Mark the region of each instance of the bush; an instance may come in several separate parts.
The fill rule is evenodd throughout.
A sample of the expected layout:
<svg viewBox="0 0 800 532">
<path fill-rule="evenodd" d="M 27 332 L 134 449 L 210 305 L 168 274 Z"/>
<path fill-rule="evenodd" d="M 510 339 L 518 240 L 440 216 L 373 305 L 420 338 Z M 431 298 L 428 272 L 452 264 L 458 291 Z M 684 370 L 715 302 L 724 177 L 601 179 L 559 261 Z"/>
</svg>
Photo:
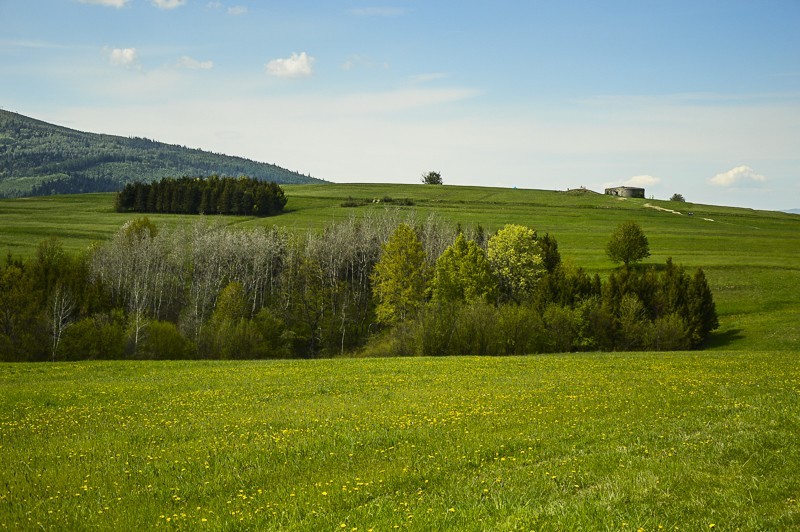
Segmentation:
<svg viewBox="0 0 800 532">
<path fill-rule="evenodd" d="M 145 328 L 145 333 L 138 347 L 138 358 L 158 360 L 186 359 L 192 357 L 195 351 L 194 347 L 191 342 L 184 337 L 173 323 L 161 321 L 150 321 Z"/>
<path fill-rule="evenodd" d="M 691 345 L 687 325 L 684 319 L 676 313 L 672 313 L 666 316 L 658 318 L 647 326 L 645 332 L 645 347 L 649 350 L 659 351 L 682 350 L 689 349 Z"/>
<path fill-rule="evenodd" d="M 97 315 L 79 320 L 65 330 L 59 346 L 58 359 L 69 360 L 122 359 L 125 353 L 125 335 L 124 320 L 121 312 L 117 312 L 110 315 Z"/>
<path fill-rule="evenodd" d="M 498 334 L 498 312 L 496 307 L 483 301 L 478 300 L 470 304 L 461 305 L 456 316 L 455 333 L 449 347 L 452 354 L 467 356 L 491 356 L 500 354 L 502 343 Z"/>
<path fill-rule="evenodd" d="M 577 344 L 582 326 L 582 320 L 581 313 L 574 309 L 556 304 L 551 304 L 545 310 L 543 318 L 546 334 L 546 345 L 547 351 L 554 352 L 567 352 L 572 351 Z"/>
<path fill-rule="evenodd" d="M 544 324 L 540 315 L 533 307 L 524 305 L 509 304 L 500 306 L 497 312 L 498 316 L 496 325 L 499 339 L 500 348 L 505 355 L 523 355 L 531 353 L 543 352 L 545 350 L 546 334 L 544 328 Z"/>
</svg>

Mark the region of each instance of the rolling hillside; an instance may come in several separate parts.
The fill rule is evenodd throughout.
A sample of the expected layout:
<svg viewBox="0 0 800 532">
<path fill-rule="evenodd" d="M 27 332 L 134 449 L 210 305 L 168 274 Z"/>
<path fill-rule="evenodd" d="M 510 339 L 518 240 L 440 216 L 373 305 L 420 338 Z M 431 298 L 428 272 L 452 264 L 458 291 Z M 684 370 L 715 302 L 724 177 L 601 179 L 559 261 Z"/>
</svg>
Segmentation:
<svg viewBox="0 0 800 532">
<path fill-rule="evenodd" d="M 167 177 L 222 175 L 227 176 L 243 175 L 284 184 L 321 183 L 325 181 L 304 175 L 270 164 L 157 142 L 146 138 L 131 138 L 82 132 L 51 124 L 0 109 L 0 197 L 115 191 L 125 182 L 142 181 L 147 182 Z"/>
<path fill-rule="evenodd" d="M 689 268 L 703 267 L 715 296 L 721 325 L 710 341 L 709 349 L 742 350 L 795 350 L 800 341 L 796 324 L 800 316 L 796 301 L 800 300 L 800 269 L 795 258 L 800 247 L 800 218 L 793 214 L 687 203 L 638 199 L 622 200 L 599 194 L 536 190 L 443 186 L 376 184 L 330 184 L 322 185 L 288 185 L 284 187 L 288 201 L 285 212 L 279 216 L 265 218 L 225 216 L 213 219 L 241 229 L 275 225 L 297 231 L 318 230 L 333 222 L 394 209 L 420 220 L 433 214 L 448 222 L 466 227 L 481 225 L 489 233 L 510 222 L 534 227 L 540 234 L 548 233 L 557 239 L 563 259 L 605 277 L 615 266 L 605 255 L 605 246 L 613 229 L 624 220 L 638 221 L 649 238 L 652 255 L 645 263 L 662 264 L 669 257 Z M 91 242 L 106 240 L 134 215 L 113 212 L 113 194 L 88 194 L 80 195 L 0 200 L 0 254 L 31 258 L 36 252 L 38 242 L 56 235 L 70 253 L 85 250 Z M 156 224 L 166 226 L 190 223 L 198 218 L 190 215 L 149 215 Z"/>
</svg>

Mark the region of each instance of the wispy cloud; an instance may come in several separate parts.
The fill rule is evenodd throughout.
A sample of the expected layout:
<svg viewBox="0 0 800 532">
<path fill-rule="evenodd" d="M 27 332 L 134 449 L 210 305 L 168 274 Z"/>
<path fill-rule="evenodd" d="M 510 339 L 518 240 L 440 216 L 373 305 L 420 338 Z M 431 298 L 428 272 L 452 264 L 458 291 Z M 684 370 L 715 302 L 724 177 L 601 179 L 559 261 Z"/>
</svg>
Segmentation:
<svg viewBox="0 0 800 532">
<path fill-rule="evenodd" d="M 248 12 L 248 8 L 245 6 L 238 5 L 240 6 L 235 6 L 227 8 L 227 14 L 235 16 L 242 15 Z"/>
<path fill-rule="evenodd" d="M 135 48 L 114 48 L 109 53 L 109 57 L 112 65 L 126 67 L 134 66 L 137 62 L 138 56 L 137 52 Z"/>
<path fill-rule="evenodd" d="M 377 63 L 370 58 L 359 54 L 354 54 L 341 64 L 341 68 L 346 71 L 349 71 L 358 68 L 372 70 L 370 69 L 380 68 L 384 70 L 389 69 L 389 65 L 387 62 Z"/>
<path fill-rule="evenodd" d="M 435 73 L 428 73 L 415 75 L 411 77 L 411 81 L 415 83 L 424 83 L 428 82 L 448 78 L 449 74 L 441 72 Z"/>
<path fill-rule="evenodd" d="M 293 52 L 289 58 L 280 58 L 272 60 L 265 67 L 267 72 L 273 76 L 283 78 L 298 78 L 310 76 L 313 72 L 313 64 L 316 59 L 305 52 L 298 54 Z"/>
<path fill-rule="evenodd" d="M 160 9 L 168 10 L 177 8 L 185 4 L 187 0 L 152 0 L 152 4 Z"/>
<path fill-rule="evenodd" d="M 121 8 L 125 6 L 130 0 L 80 0 L 81 3 L 101 5 L 111 7 L 117 8 Z"/>
<path fill-rule="evenodd" d="M 78 50 L 90 48 L 90 47 L 78 45 L 68 45 L 43 41 L 31 40 L 0 40 L 0 47 L 17 48 L 40 49 L 63 50 Z"/>
<path fill-rule="evenodd" d="M 195 59 L 188 56 L 182 56 L 177 63 L 177 67 L 186 69 L 195 70 L 208 70 L 212 69 L 214 65 L 213 61 L 200 61 Z"/>
<path fill-rule="evenodd" d="M 349 13 L 356 16 L 365 17 L 395 17 L 404 15 L 407 11 L 403 8 L 391 7 L 380 7 L 375 6 L 371 7 L 354 8 L 349 10 Z"/>
<path fill-rule="evenodd" d="M 765 183 L 768 179 L 764 176 L 757 173 L 751 168 L 747 166 L 739 166 L 727 171 L 716 175 L 709 180 L 710 183 L 717 186 L 728 187 L 738 184 L 750 184 Z"/>
</svg>

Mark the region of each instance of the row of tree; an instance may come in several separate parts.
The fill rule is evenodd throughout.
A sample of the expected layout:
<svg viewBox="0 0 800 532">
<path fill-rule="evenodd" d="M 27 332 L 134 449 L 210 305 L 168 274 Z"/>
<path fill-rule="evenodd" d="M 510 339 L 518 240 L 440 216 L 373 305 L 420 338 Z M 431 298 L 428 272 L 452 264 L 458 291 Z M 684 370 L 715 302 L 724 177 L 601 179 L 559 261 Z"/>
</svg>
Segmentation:
<svg viewBox="0 0 800 532">
<path fill-rule="evenodd" d="M 198 214 L 211 214 L 269 216 L 282 212 L 287 200 L 281 187 L 273 182 L 267 182 L 245 177 L 234 178 L 214 176 L 207 178 L 197 178 L 183 177 L 179 179 L 167 178 L 151 183 L 134 182 L 128 184 L 117 194 L 115 208 L 119 212 Z"/>
<path fill-rule="evenodd" d="M 6 360 L 71 360 L 91 358 L 246 358 L 330 356 L 356 352 L 368 355 L 518 354 L 575 350 L 680 349 L 698 346 L 718 324 L 712 296 L 701 269 L 691 275 L 670 261 L 660 269 L 622 266 L 605 280 L 561 261 L 556 240 L 524 226 L 508 225 L 488 238 L 481 228 L 462 230 L 433 217 L 421 220 L 391 210 L 328 226 L 324 231 L 299 234 L 275 228 L 238 231 L 201 219 L 191 226 L 159 231 L 146 217 L 128 222 L 113 238 L 75 257 L 65 253 L 56 239 L 42 242 L 34 259 L 24 262 L 8 259 L 0 271 L 0 355 Z"/>
</svg>

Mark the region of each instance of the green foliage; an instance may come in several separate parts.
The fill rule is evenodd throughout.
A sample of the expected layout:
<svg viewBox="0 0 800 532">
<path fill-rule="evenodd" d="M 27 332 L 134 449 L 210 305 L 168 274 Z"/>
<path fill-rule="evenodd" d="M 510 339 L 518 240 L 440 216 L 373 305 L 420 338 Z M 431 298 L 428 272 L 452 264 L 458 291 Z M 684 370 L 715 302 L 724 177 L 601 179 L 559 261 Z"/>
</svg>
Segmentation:
<svg viewBox="0 0 800 532">
<path fill-rule="evenodd" d="M 676 193 L 671 196 L 670 201 L 677 202 L 685 202 L 685 199 L 683 195 L 679 193 Z"/>
<path fill-rule="evenodd" d="M 137 357 L 145 359 L 159 359 L 163 360 L 174 359 L 182 359 L 193 358 L 194 354 L 194 347 L 189 340 L 182 336 L 175 325 L 171 322 L 157 321 L 152 321 L 147 324 L 146 332 L 137 352 Z"/>
<path fill-rule="evenodd" d="M 604 311 L 615 319 L 610 331 L 614 331 L 614 348 L 622 350 L 647 349 L 669 349 L 671 345 L 677 348 L 698 347 L 706 340 L 710 332 L 719 327 L 715 304 L 703 272 L 700 268 L 690 277 L 682 267 L 675 266 L 670 259 L 660 274 L 654 267 L 643 270 L 624 268 L 612 273 L 602 290 Z M 670 339 L 666 338 L 666 330 L 673 331 Z"/>
<path fill-rule="evenodd" d="M 536 241 L 536 233 L 533 229 L 516 224 L 507 224 L 488 240 L 488 259 L 497 278 L 501 297 L 506 301 L 513 301 L 520 302 L 528 300 L 532 295 L 537 282 L 545 270 L 541 250 Z"/>
<path fill-rule="evenodd" d="M 158 230 L 155 224 L 146 216 L 130 220 L 123 225 L 121 232 L 126 240 L 132 243 L 139 240 L 156 238 Z"/>
<path fill-rule="evenodd" d="M 440 173 L 435 171 L 430 171 L 424 174 L 423 174 L 421 179 L 423 184 L 434 185 L 442 185 L 443 181 L 442 177 Z"/>
<path fill-rule="evenodd" d="M 425 263 L 425 253 L 421 243 L 414 230 L 409 225 L 401 223 L 383 246 L 380 260 L 376 263 L 372 277 L 373 292 L 378 300 L 376 315 L 379 322 L 391 325 L 412 317 L 424 302 L 427 275 Z"/>
<path fill-rule="evenodd" d="M 561 257 L 558 248 L 558 244 L 555 238 L 549 235 L 549 233 L 542 237 L 537 239 L 537 242 L 541 251 L 542 257 L 542 262 L 544 267 L 547 272 L 553 272 L 561 263 Z"/>
<path fill-rule="evenodd" d="M 467 241 L 463 234 L 459 234 L 453 244 L 447 248 L 441 256 L 437 259 L 432 280 L 432 297 L 436 300 L 440 300 L 471 303 L 479 301 L 494 301 L 496 297 L 496 283 L 484 250 L 471 240 Z"/>
<path fill-rule="evenodd" d="M 213 214 L 267 216 L 281 213 L 287 201 L 282 189 L 275 182 L 266 182 L 244 177 L 236 178 L 220 178 L 215 175 L 207 179 L 185 177 L 178 179 L 167 178 L 149 184 L 140 182 L 129 183 L 116 195 L 115 208 L 116 212 L 148 212 L 190 214 Z"/>
<path fill-rule="evenodd" d="M 59 360 L 77 360 L 122 359 L 125 355 L 125 336 L 124 317 L 120 311 L 107 314 L 94 314 L 79 320 L 65 331 L 59 351 Z"/>
<path fill-rule="evenodd" d="M 226 320 L 235 321 L 249 317 L 249 313 L 248 303 L 244 289 L 241 283 L 237 281 L 233 281 L 223 288 L 217 299 L 216 306 L 211 320 L 219 322 Z"/>
<path fill-rule="evenodd" d="M 608 256 L 614 263 L 621 262 L 626 266 L 633 263 L 638 262 L 645 258 L 650 256 L 649 243 L 647 238 L 637 222 L 627 221 L 617 227 L 614 231 L 607 245 L 606 250 Z"/>
<path fill-rule="evenodd" d="M 790 215 L 694 205 L 695 217 L 664 214 L 589 195 L 566 199 L 554 192 L 488 189 L 479 192 L 462 187 L 441 187 L 434 196 L 424 194 L 425 186 L 331 186 L 294 189 L 301 199 L 286 221 L 298 228 L 287 239 L 294 244 L 262 263 L 258 250 L 273 249 L 253 238 L 268 221 L 240 219 L 236 229 L 224 227 L 230 220 L 195 229 L 187 217 L 151 215 L 152 222 L 158 224 L 157 245 L 140 255 L 155 257 L 168 268 L 150 278 L 164 280 L 160 310 L 152 303 L 141 311 L 144 320 L 170 321 L 200 349 L 198 331 L 207 329 L 218 292 L 233 279 L 244 284 L 251 316 L 266 308 L 281 324 L 286 356 L 329 356 L 356 352 L 374 337 L 389 338 L 401 329 L 379 327 L 375 318 L 376 299 L 370 299 L 369 275 L 380 254 L 380 247 L 401 220 L 415 227 L 432 264 L 453 240 L 455 221 L 486 223 L 490 235 L 499 219 L 480 210 L 484 196 L 508 219 L 525 219 L 521 213 L 559 227 L 557 249 L 566 259 L 552 271 L 543 271 L 525 308 L 532 315 L 520 333 L 533 338 L 522 353 L 546 352 L 550 349 L 539 339 L 544 326 L 538 323 L 551 303 L 580 311 L 579 333 L 571 350 L 618 350 L 625 346 L 619 330 L 620 304 L 625 293 L 634 293 L 646 308 L 642 337 L 632 337 L 645 349 L 658 349 L 666 335 L 653 329 L 677 331 L 674 345 L 713 349 L 794 348 L 795 310 L 800 282 L 797 269 L 791 266 L 797 225 Z M 31 276 L 37 259 L 37 243 L 50 234 L 61 234 L 71 273 L 57 276 L 53 288 L 63 283 L 74 295 L 76 304 L 55 359 L 67 359 L 64 341 L 79 322 L 117 307 L 131 313 L 124 300 L 112 294 L 116 282 L 101 281 L 75 259 L 75 250 L 87 246 L 89 235 L 102 239 L 113 221 L 115 233 L 126 218 L 107 211 L 108 196 L 1 201 L 0 220 L 4 228 L 0 239 L 11 249 L 27 249 L 20 267 Z M 660 249 L 674 251 L 686 268 L 672 264 L 611 270 L 596 232 L 632 215 L 648 221 Z M 54 295 L 36 287 L 25 291 L 36 300 L 26 302 L 25 341 L 18 334 L 12 342 L 22 351 L 6 350 L 3 356 L 34 360 L 50 359 L 52 327 L 48 323 L 46 304 Z M 702 265 L 707 288 L 712 292 L 720 330 L 697 324 L 698 336 L 681 336 L 681 319 L 689 331 L 688 292 L 697 265 Z M 366 206 L 344 223 L 330 223 L 342 214 L 337 205 L 324 203 L 349 194 L 357 197 L 414 196 L 420 208 L 413 210 Z M 419 354 L 416 319 L 404 331 L 393 352 Z M 193 315 L 197 290 L 188 286 L 211 272 L 218 276 Z M 301 257 L 316 257 L 303 282 L 295 282 Z M 514 337 L 497 318 L 498 340 L 502 346 L 515 344 Z M 421 223 L 433 207 L 454 222 Z M 370 228 L 343 239 L 337 235 L 349 224 Z M 477 226 L 461 223 L 466 240 L 478 237 Z M 120 266 L 134 259 L 125 252 L 106 254 L 120 257 Z M 323 214 L 329 219 L 324 230 L 318 231 L 315 225 Z M 12 247 L 7 243 L 24 237 L 27 248 Z M 198 236 L 220 235 L 198 247 Z M 202 350 L 202 356 L 219 357 L 219 350 Z M 307 227 L 294 216 L 296 212 L 309 219 Z M 497 313 L 502 316 L 508 303 L 503 299 Z"/>
<path fill-rule="evenodd" d="M 0 109 L 0 153 L 0 196 L 37 195 L 109 191 L 119 190 L 127 182 L 148 182 L 172 176 L 193 175 L 248 175 L 260 180 L 282 183 L 319 183 L 323 181 L 274 165 L 161 143 L 142 138 L 130 138 L 81 132 L 46 123 Z"/>
<path fill-rule="evenodd" d="M 719 324 L 715 303 L 704 273 L 702 269 L 697 269 L 691 280 L 688 284 L 686 298 L 687 302 L 683 316 L 688 326 L 688 334 L 691 345 L 697 346 L 704 342 L 710 332 L 718 328 Z"/>
</svg>

